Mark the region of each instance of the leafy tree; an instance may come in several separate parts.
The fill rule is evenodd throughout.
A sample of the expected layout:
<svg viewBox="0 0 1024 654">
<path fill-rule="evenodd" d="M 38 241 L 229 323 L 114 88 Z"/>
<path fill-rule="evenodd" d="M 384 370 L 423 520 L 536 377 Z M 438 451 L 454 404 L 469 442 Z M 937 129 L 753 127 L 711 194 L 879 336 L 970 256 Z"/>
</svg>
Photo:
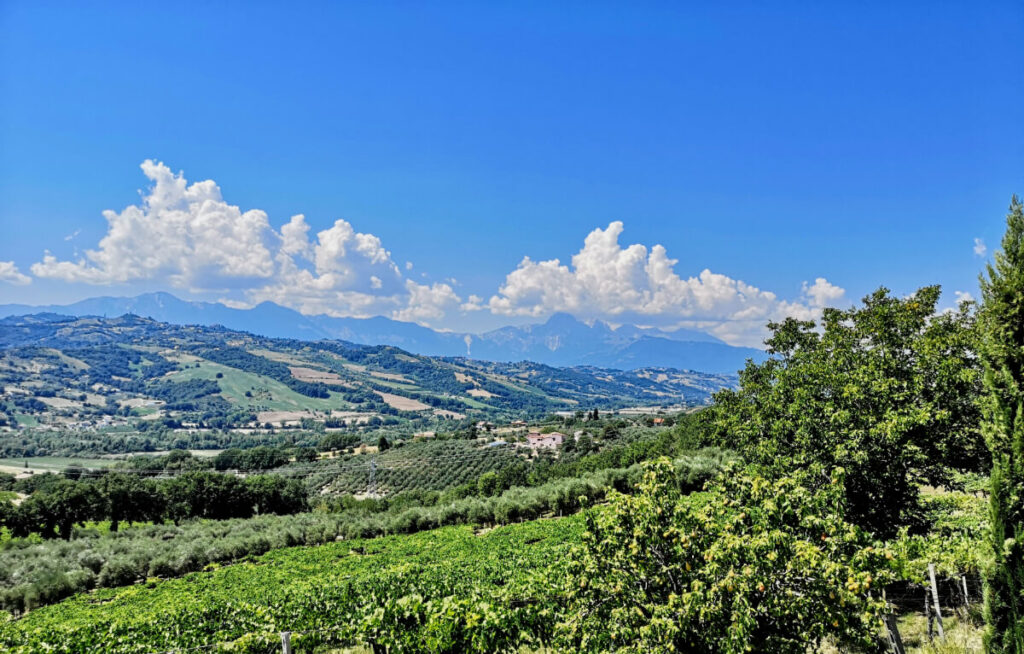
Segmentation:
<svg viewBox="0 0 1024 654">
<path fill-rule="evenodd" d="M 35 493 L 23 503 L 31 506 L 41 523 L 41 533 L 47 537 L 52 537 L 55 528 L 58 535 L 65 540 L 70 540 L 73 525 L 103 517 L 103 499 L 92 482 L 77 482 L 69 480 L 60 480 Z"/>
<path fill-rule="evenodd" d="M 330 433 L 323 437 L 319 443 L 319 447 L 322 451 L 337 450 L 343 450 L 354 447 L 360 443 L 360 437 L 353 433 Z"/>
<path fill-rule="evenodd" d="M 241 462 L 243 455 L 243 450 L 236 448 L 229 448 L 222 451 L 215 456 L 213 460 L 214 468 L 219 471 L 232 470 L 242 467 Z"/>
<path fill-rule="evenodd" d="M 585 455 L 597 449 L 592 439 L 588 433 L 584 433 L 579 436 L 579 438 L 576 442 L 576 449 L 580 455 Z M 570 441 L 576 440 L 571 437 L 570 436 Z"/>
<path fill-rule="evenodd" d="M 285 465 L 289 462 L 289 458 L 285 453 L 278 449 L 266 446 L 259 446 L 243 451 L 238 454 L 238 466 L 250 470 L 267 470 Z"/>
<path fill-rule="evenodd" d="M 573 438 L 568 438 L 563 441 L 560 447 L 561 452 L 566 453 L 572 453 L 576 451 L 576 440 Z"/>
<path fill-rule="evenodd" d="M 924 287 L 908 298 L 894 298 L 884 287 L 865 298 L 863 307 L 846 310 L 825 309 L 820 332 L 813 322 L 791 319 L 769 325 L 773 335 L 765 342 L 773 357 L 761 364 L 749 363 L 740 376 L 740 389 L 716 393 L 714 410 L 707 412 L 713 439 L 737 449 L 752 462 L 780 471 L 814 468 L 823 480 L 831 469 L 842 466 L 847 472 L 846 489 L 850 521 L 888 537 L 909 520 L 917 504 L 919 484 L 947 482 L 949 467 L 980 468 L 984 460 L 977 402 L 981 387 L 981 375 L 974 351 L 975 340 L 974 319 L 970 305 L 936 316 L 939 287 Z"/>
<path fill-rule="evenodd" d="M 381 435 L 378 440 L 377 446 L 379 451 L 382 452 L 390 449 L 391 445 L 390 443 L 384 435 Z"/>
<path fill-rule="evenodd" d="M 494 495 L 498 492 L 500 482 L 497 472 L 492 470 L 486 472 L 479 477 L 477 481 L 478 493 L 480 496 L 487 497 Z"/>
<path fill-rule="evenodd" d="M 297 513 L 308 509 L 307 493 L 305 488 L 299 480 L 288 480 L 278 475 L 255 475 L 245 480 L 245 485 L 255 509 L 256 513 L 265 514 L 271 513 L 280 515 Z"/>
<path fill-rule="evenodd" d="M 98 487 L 104 501 L 104 515 L 111 521 L 110 528 L 112 532 L 118 531 L 121 522 L 160 521 L 164 508 L 161 495 L 154 481 L 140 479 L 138 475 L 121 473 L 108 473 L 99 480 Z"/>
<path fill-rule="evenodd" d="M 760 652 L 803 654 L 827 637 L 873 645 L 883 605 L 869 596 L 870 587 L 885 579 L 883 554 L 872 550 L 863 532 L 843 520 L 842 471 L 816 492 L 792 477 L 774 481 L 750 474 L 720 475 L 708 495 L 682 497 L 669 459 L 662 459 L 647 466 L 637 494 L 630 496 L 611 492 L 609 509 L 588 511 L 582 547 L 570 555 L 566 617 L 559 629 L 567 650 L 582 651 L 733 653 Z"/>
<path fill-rule="evenodd" d="M 222 519 L 251 516 L 253 509 L 253 502 L 243 481 L 234 475 L 196 471 L 184 474 L 164 482 L 161 488 L 167 508 L 167 516 L 177 523 L 185 519 L 196 517 L 214 519 Z"/>
<path fill-rule="evenodd" d="M 1019 199 L 1013 196 L 1001 249 L 980 280 L 983 301 L 980 319 L 982 335 L 980 353 L 985 369 L 984 431 L 992 458 L 990 505 L 990 542 L 992 563 L 986 574 L 986 598 L 985 613 L 987 628 L 984 638 L 986 650 L 992 653 L 1024 653 L 1024 210 Z"/>
</svg>

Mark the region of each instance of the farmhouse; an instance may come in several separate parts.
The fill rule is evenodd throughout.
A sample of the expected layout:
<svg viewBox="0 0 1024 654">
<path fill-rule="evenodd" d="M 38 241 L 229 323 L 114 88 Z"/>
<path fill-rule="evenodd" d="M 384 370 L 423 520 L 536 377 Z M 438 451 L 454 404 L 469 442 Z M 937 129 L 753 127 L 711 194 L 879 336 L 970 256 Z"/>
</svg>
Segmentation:
<svg viewBox="0 0 1024 654">
<path fill-rule="evenodd" d="M 536 432 L 532 432 L 526 435 L 528 447 L 535 450 L 540 449 L 556 449 L 562 444 L 565 438 L 564 434 L 558 432 L 554 432 L 543 434 Z"/>
</svg>

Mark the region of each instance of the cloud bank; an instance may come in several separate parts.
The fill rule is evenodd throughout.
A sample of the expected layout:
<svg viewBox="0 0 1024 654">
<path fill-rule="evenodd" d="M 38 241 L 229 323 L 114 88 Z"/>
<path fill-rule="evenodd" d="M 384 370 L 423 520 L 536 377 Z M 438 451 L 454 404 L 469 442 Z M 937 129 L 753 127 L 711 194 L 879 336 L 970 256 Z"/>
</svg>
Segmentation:
<svg viewBox="0 0 1024 654">
<path fill-rule="evenodd" d="M 695 327 L 706 330 L 731 343 L 759 345 L 765 333 L 765 322 L 791 316 L 807 319 L 819 318 L 824 306 L 842 301 L 846 291 L 819 277 L 811 284 L 804 282 L 800 298 L 792 302 L 781 300 L 772 292 L 706 269 L 695 277 L 683 278 L 674 271 L 679 260 L 670 258 L 662 245 L 655 245 L 649 249 L 640 243 L 622 247 L 618 240 L 625 226 L 617 220 L 604 229 L 595 229 L 586 237 L 582 249 L 572 257 L 571 265 L 564 265 L 557 259 L 535 262 L 526 256 L 508 276 L 496 295 L 472 308 L 485 309 L 499 315 L 541 317 L 562 310 L 583 319 L 666 328 Z"/>
<path fill-rule="evenodd" d="M 181 172 L 176 174 L 164 164 L 147 159 L 140 167 L 151 183 L 140 204 L 103 213 L 109 228 L 96 247 L 75 260 L 62 260 L 48 252 L 29 269 L 38 278 L 101 285 L 145 282 L 209 296 L 235 307 L 249 307 L 266 300 L 305 313 L 349 317 L 385 316 L 435 327 L 455 326 L 468 312 L 485 311 L 497 317 L 543 319 L 555 312 L 565 312 L 583 320 L 676 329 L 681 327 L 703 329 L 732 344 L 761 345 L 767 321 L 791 317 L 818 319 L 824 307 L 845 301 L 845 291 L 822 277 L 804 283 L 795 300 L 780 299 L 775 293 L 706 269 L 695 276 L 682 277 L 676 270 L 678 264 L 661 245 L 619 245 L 625 225 L 618 221 L 592 231 L 567 266 L 558 259 L 535 261 L 525 256 L 490 298 L 472 293 L 464 301 L 455 290 L 456 280 L 424 284 L 405 277 L 414 263 L 397 264 L 378 236 L 358 231 L 344 219 L 314 234 L 302 213 L 275 229 L 264 210 L 244 210 L 224 200 L 220 187 L 212 180 L 189 183 Z M 0 281 L 23 285 L 32 281 L 11 262 L 0 262 Z"/>
</svg>

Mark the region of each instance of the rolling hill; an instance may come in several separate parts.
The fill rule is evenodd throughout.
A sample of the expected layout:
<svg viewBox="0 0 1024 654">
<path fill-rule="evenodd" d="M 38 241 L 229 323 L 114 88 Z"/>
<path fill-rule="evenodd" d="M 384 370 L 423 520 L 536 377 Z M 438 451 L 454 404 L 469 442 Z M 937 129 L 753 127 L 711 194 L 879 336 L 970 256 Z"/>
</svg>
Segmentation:
<svg viewBox="0 0 1024 654">
<path fill-rule="evenodd" d="M 528 362 L 511 363 L 418 355 L 387 345 L 360 345 L 345 341 L 270 338 L 220 327 L 179 326 L 130 315 L 114 318 L 79 318 L 49 313 L 0 319 L 0 420 L 8 434 L 31 428 L 42 431 L 78 434 L 86 440 L 98 433 L 144 434 L 157 424 L 177 429 L 215 430 L 249 438 L 255 430 L 303 426 L 360 429 L 387 427 L 405 433 L 464 425 L 483 420 L 505 420 L 595 408 L 610 410 L 632 406 L 694 406 L 704 404 L 716 390 L 734 385 L 734 376 L 683 371 L 667 367 L 620 370 L 590 366 L 558 367 Z"/>
</svg>

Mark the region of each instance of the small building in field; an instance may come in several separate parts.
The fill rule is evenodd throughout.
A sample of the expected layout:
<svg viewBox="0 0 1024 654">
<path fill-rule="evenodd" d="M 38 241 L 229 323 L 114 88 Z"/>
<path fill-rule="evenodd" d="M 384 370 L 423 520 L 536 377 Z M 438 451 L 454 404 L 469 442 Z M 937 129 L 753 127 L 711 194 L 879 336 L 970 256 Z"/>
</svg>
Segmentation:
<svg viewBox="0 0 1024 654">
<path fill-rule="evenodd" d="M 526 435 L 528 447 L 535 450 L 542 449 L 556 449 L 561 446 L 565 439 L 565 435 L 559 432 L 554 432 L 543 434 L 536 432 L 532 432 Z"/>
<path fill-rule="evenodd" d="M 657 417 L 653 419 L 653 424 L 656 425 L 663 425 L 665 421 L 664 422 L 664 418 L 658 417 Z"/>
</svg>

